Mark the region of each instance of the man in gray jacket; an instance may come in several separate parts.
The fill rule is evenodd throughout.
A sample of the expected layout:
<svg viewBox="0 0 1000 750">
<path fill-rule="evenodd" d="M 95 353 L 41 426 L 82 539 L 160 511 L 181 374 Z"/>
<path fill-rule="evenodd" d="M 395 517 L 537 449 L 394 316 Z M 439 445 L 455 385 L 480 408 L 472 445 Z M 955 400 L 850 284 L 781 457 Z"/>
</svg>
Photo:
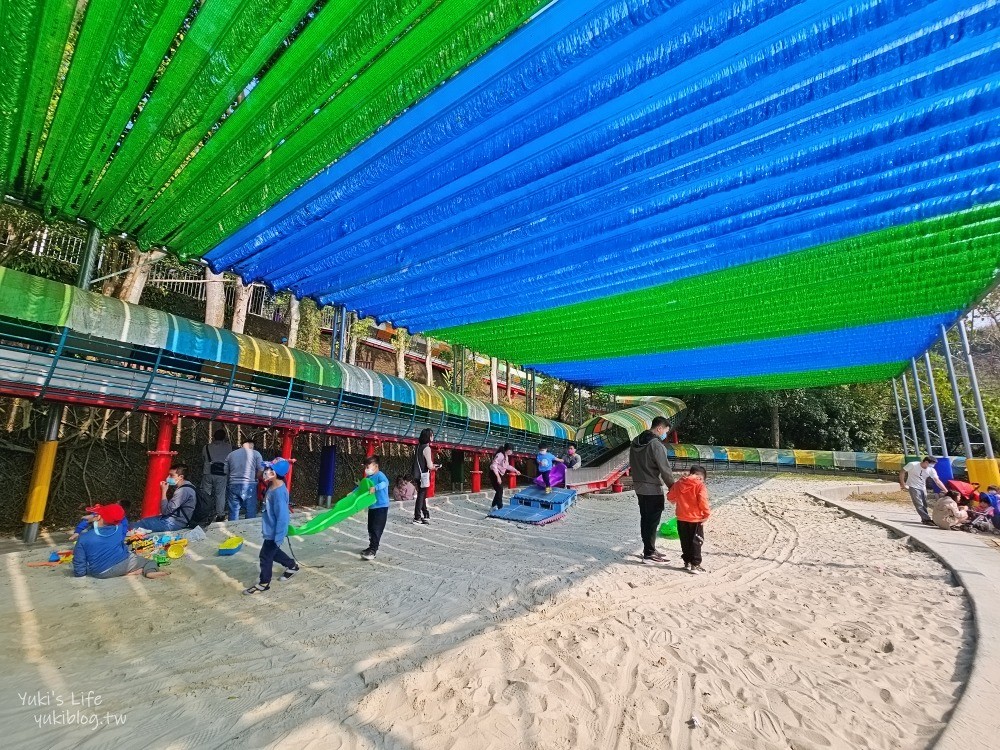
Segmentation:
<svg viewBox="0 0 1000 750">
<path fill-rule="evenodd" d="M 669 430 L 669 422 L 664 416 L 654 418 L 649 430 L 642 431 L 631 443 L 629 456 L 630 470 L 640 510 L 640 526 L 643 543 L 643 561 L 647 563 L 661 563 L 667 561 L 655 549 L 656 536 L 664 507 L 664 483 L 668 490 L 674 482 L 666 448 L 662 444 Z"/>
<path fill-rule="evenodd" d="M 226 520 L 227 490 L 228 479 L 227 458 L 233 450 L 233 446 L 229 441 L 225 429 L 217 429 L 213 435 L 213 441 L 204 447 L 202 456 L 204 465 L 201 485 L 202 491 L 214 500 L 215 522 Z"/>
</svg>

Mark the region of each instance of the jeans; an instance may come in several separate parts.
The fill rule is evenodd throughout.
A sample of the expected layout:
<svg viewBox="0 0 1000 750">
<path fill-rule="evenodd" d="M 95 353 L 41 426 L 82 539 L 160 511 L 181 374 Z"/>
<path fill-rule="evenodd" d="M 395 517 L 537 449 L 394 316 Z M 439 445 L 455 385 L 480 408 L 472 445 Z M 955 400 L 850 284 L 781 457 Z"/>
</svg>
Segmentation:
<svg viewBox="0 0 1000 750">
<path fill-rule="evenodd" d="M 926 489 L 910 488 L 908 490 L 913 504 L 919 515 L 922 520 L 931 520 L 927 510 L 927 494 Z"/>
<path fill-rule="evenodd" d="M 677 527 L 682 550 L 682 558 L 685 563 L 695 567 L 701 565 L 702 559 L 701 551 L 704 538 L 703 524 L 678 520 Z"/>
<path fill-rule="evenodd" d="M 228 521 L 238 521 L 241 508 L 245 509 L 247 519 L 255 518 L 257 514 L 257 488 L 256 484 L 241 483 L 243 484 L 230 484 L 227 488 L 227 500 L 229 508 Z"/>
<path fill-rule="evenodd" d="M 656 536 L 660 523 L 662 513 L 664 509 L 664 498 L 663 494 L 649 495 L 640 495 L 637 496 L 640 512 L 640 527 L 643 544 L 643 556 L 648 557 L 656 552 L 655 544 Z"/>
<path fill-rule="evenodd" d="M 490 481 L 495 493 L 491 506 L 491 508 L 496 508 L 498 509 L 503 507 L 503 493 L 504 491 L 502 481 L 498 480 L 495 474 L 491 472 L 490 475 Z"/>
<path fill-rule="evenodd" d="M 427 506 L 427 498 L 428 488 L 421 487 L 417 489 L 417 494 L 414 509 L 414 519 L 419 520 L 422 518 L 429 518 L 429 512 Z"/>
<path fill-rule="evenodd" d="M 266 585 L 271 582 L 272 576 L 273 562 L 276 561 L 281 565 L 287 569 L 292 569 L 297 567 L 297 563 L 278 546 L 274 540 L 265 539 L 262 546 L 259 557 L 261 570 L 260 577 L 260 583 Z"/>
<path fill-rule="evenodd" d="M 549 489 L 550 485 L 550 470 L 546 471 L 539 472 L 539 473 L 543 480 L 544 486 Z"/>
<path fill-rule="evenodd" d="M 137 523 L 137 527 L 143 528 L 153 532 L 168 532 L 182 529 L 186 527 L 182 520 L 174 516 L 164 518 L 160 516 L 155 516 L 140 519 Z"/>
<path fill-rule="evenodd" d="M 368 548 L 373 552 L 378 552 L 381 537 L 386 526 L 389 508 L 369 508 L 367 522 L 370 543 Z"/>
<path fill-rule="evenodd" d="M 208 496 L 214 500 L 214 510 L 215 516 L 221 516 L 226 512 L 227 498 L 227 477 L 207 473 L 202 477 L 201 488 Z"/>
</svg>

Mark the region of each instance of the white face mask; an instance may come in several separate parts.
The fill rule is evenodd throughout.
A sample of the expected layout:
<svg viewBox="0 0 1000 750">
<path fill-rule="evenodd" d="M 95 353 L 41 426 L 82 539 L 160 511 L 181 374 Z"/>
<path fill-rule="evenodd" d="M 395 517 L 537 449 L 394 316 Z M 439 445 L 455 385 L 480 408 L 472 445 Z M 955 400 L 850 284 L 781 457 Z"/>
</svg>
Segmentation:
<svg viewBox="0 0 1000 750">
<path fill-rule="evenodd" d="M 368 476 L 373 476 L 376 471 L 374 468 L 369 467 L 365 469 L 365 475 Z"/>
</svg>

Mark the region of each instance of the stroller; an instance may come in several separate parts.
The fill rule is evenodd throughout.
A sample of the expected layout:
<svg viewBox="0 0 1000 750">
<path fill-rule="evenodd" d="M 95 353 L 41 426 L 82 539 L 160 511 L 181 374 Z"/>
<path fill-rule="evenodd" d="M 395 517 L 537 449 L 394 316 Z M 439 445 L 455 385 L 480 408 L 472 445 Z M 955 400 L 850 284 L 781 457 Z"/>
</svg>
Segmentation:
<svg viewBox="0 0 1000 750">
<path fill-rule="evenodd" d="M 958 480 L 949 480 L 944 484 L 951 490 L 957 493 L 961 499 L 960 505 L 965 507 L 969 517 L 968 523 L 962 525 L 964 530 L 974 529 L 983 532 L 990 532 L 994 530 L 996 521 L 1000 519 L 998 512 L 998 505 L 1000 505 L 1000 497 L 993 493 L 979 492 L 979 485 Z M 988 503 L 990 507 L 986 509 L 978 509 L 974 506 L 983 502 Z"/>
</svg>

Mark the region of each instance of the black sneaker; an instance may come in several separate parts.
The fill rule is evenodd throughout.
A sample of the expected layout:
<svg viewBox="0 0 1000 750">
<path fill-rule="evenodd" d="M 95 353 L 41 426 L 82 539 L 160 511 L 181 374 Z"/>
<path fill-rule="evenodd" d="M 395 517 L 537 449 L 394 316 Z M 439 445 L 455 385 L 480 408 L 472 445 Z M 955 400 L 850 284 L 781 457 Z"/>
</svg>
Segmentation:
<svg viewBox="0 0 1000 750">
<path fill-rule="evenodd" d="M 658 553 L 653 553 L 649 555 L 643 555 L 643 561 L 651 563 L 664 563 L 669 560 Z"/>
<path fill-rule="evenodd" d="M 365 551 L 361 554 L 361 558 L 366 561 L 371 561 L 376 557 L 376 553 L 370 549 Z"/>
<path fill-rule="evenodd" d="M 424 525 L 429 525 L 429 521 L 428 518 L 422 518 L 421 520 L 420 518 L 420 523 Z"/>
<path fill-rule="evenodd" d="M 921 523 L 925 525 L 929 525 L 932 526 L 936 525 L 933 520 L 929 519 L 921 519 Z"/>
<path fill-rule="evenodd" d="M 292 578 L 296 573 L 300 571 L 300 566 L 296 565 L 294 568 L 290 568 L 285 570 L 282 575 L 279 579 L 279 581 L 286 581 Z"/>
</svg>

